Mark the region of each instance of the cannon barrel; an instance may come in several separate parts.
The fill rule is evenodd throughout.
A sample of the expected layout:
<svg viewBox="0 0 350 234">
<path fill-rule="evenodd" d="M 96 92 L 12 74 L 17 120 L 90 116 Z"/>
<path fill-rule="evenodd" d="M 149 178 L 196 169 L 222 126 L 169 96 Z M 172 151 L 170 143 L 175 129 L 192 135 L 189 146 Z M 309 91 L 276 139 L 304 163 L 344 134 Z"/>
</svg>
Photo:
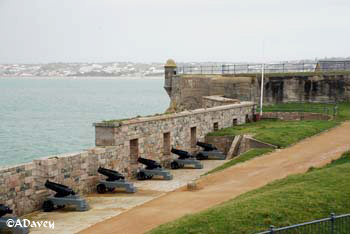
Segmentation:
<svg viewBox="0 0 350 234">
<path fill-rule="evenodd" d="M 108 177 L 107 181 L 114 181 L 122 179 L 124 179 L 124 176 L 120 173 L 117 171 L 112 170 L 100 167 L 98 169 L 98 173 L 99 173 Z"/>
<path fill-rule="evenodd" d="M 199 142 L 199 140 L 196 144 L 196 145 L 201 147 L 204 148 L 204 151 L 208 151 L 217 150 L 217 148 L 211 144 L 206 143 L 202 142 Z"/>
<path fill-rule="evenodd" d="M 184 159 L 193 157 L 193 155 L 192 155 L 188 152 L 186 151 L 173 148 L 172 147 L 171 152 L 179 156 L 179 159 Z"/>
<path fill-rule="evenodd" d="M 55 197 L 64 197 L 70 195 L 75 195 L 75 193 L 72 189 L 67 186 L 60 184 L 52 182 L 48 180 L 47 180 L 45 184 L 45 187 L 52 190 L 56 192 Z"/>
<path fill-rule="evenodd" d="M 138 158 L 138 162 L 143 164 L 146 165 L 146 169 L 152 170 L 153 169 L 157 168 L 161 168 L 161 165 L 157 162 L 153 160 L 147 159 L 140 157 Z"/>
<path fill-rule="evenodd" d="M 0 217 L 4 216 L 4 215 L 13 213 L 13 212 L 8 206 L 1 204 L 0 205 Z"/>
</svg>

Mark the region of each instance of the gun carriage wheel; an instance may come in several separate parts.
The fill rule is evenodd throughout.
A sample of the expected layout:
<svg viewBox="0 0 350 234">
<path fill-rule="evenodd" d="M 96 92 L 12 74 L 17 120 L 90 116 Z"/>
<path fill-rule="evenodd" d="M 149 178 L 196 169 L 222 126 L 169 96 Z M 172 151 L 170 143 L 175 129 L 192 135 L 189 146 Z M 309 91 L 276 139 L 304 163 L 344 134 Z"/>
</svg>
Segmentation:
<svg viewBox="0 0 350 234">
<path fill-rule="evenodd" d="M 103 184 L 98 184 L 97 187 L 97 192 L 100 194 L 102 194 L 106 192 L 107 190 L 106 186 Z"/>
<path fill-rule="evenodd" d="M 44 201 L 44 202 L 42 206 L 44 212 L 52 212 L 50 211 L 54 210 L 54 205 L 52 201 L 48 200 Z"/>
<path fill-rule="evenodd" d="M 146 174 L 145 173 L 141 171 L 142 172 L 138 172 L 137 175 L 137 179 L 140 180 L 146 180 L 147 178 Z"/>
<path fill-rule="evenodd" d="M 178 163 L 174 161 L 173 162 L 172 161 L 170 165 L 172 169 L 179 169 L 180 167 Z"/>
</svg>

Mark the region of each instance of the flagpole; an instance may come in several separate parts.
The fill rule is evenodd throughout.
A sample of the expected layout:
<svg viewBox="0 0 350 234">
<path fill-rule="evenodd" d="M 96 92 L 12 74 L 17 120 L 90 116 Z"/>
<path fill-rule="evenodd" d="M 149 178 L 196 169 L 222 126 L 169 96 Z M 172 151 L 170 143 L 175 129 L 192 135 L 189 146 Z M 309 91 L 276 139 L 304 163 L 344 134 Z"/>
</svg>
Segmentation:
<svg viewBox="0 0 350 234">
<path fill-rule="evenodd" d="M 261 76 L 261 89 L 260 104 L 260 117 L 262 116 L 263 110 L 263 101 L 264 85 L 264 63 L 262 63 Z"/>
<path fill-rule="evenodd" d="M 263 40 L 262 51 L 262 56 L 263 60 L 261 66 L 261 84 L 260 101 L 260 118 L 262 117 L 263 113 L 263 101 L 264 85 L 264 65 L 265 67 L 264 60 L 264 44 L 265 44 Z"/>
</svg>

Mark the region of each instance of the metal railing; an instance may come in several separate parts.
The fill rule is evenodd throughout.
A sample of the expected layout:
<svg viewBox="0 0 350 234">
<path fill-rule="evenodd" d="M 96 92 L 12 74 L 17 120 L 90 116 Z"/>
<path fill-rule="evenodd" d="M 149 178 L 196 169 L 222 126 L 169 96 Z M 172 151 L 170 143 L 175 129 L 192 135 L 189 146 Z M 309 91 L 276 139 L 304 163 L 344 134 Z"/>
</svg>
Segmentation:
<svg viewBox="0 0 350 234">
<path fill-rule="evenodd" d="M 279 73 L 302 72 L 329 71 L 350 71 L 350 60 L 345 61 L 323 61 L 310 63 L 286 63 L 260 64 L 241 64 L 201 65 L 194 65 L 182 66 L 177 68 L 177 73 L 180 74 L 254 74 L 261 73 L 262 69 L 262 66 L 264 66 L 264 73 Z"/>
<path fill-rule="evenodd" d="M 260 234 L 346 234 L 350 233 L 350 214 L 347 214 L 336 216 L 332 213 L 330 217 L 328 218 L 321 219 L 294 225 L 285 227 L 277 228 L 273 226 L 270 227 L 270 230 L 257 233 Z"/>
</svg>

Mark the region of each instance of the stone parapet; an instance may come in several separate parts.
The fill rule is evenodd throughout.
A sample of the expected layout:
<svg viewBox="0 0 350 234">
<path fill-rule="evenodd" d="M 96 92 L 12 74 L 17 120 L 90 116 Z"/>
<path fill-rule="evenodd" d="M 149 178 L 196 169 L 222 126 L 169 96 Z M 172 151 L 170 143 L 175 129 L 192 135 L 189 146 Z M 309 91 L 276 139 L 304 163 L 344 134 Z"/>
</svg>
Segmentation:
<svg viewBox="0 0 350 234">
<path fill-rule="evenodd" d="M 159 161 L 165 166 L 173 159 L 170 150 L 171 146 L 190 151 L 196 151 L 195 140 L 204 140 L 205 135 L 213 130 L 228 127 L 234 124 L 244 124 L 247 118 L 251 118 L 255 109 L 255 102 L 243 102 L 242 103 L 170 114 L 157 116 L 136 118 L 117 122 L 99 123 L 95 124 L 96 132 L 96 144 L 102 146 L 89 149 L 81 152 L 57 155 L 36 159 L 30 163 L 8 167 L 0 169 L 0 204 L 7 204 L 18 215 L 26 214 L 41 208 L 43 201 L 55 192 L 45 189 L 44 182 L 48 180 L 66 185 L 81 194 L 86 194 L 95 190 L 98 180 L 104 178 L 96 172 L 99 166 L 117 170 L 129 178 L 134 176 L 134 173 L 139 166 L 136 157 L 141 156 Z"/>
<path fill-rule="evenodd" d="M 276 119 L 288 121 L 307 120 L 328 120 L 332 118 L 332 116 L 330 115 L 320 113 L 302 112 L 264 112 L 262 118 L 263 119 Z"/>
</svg>

